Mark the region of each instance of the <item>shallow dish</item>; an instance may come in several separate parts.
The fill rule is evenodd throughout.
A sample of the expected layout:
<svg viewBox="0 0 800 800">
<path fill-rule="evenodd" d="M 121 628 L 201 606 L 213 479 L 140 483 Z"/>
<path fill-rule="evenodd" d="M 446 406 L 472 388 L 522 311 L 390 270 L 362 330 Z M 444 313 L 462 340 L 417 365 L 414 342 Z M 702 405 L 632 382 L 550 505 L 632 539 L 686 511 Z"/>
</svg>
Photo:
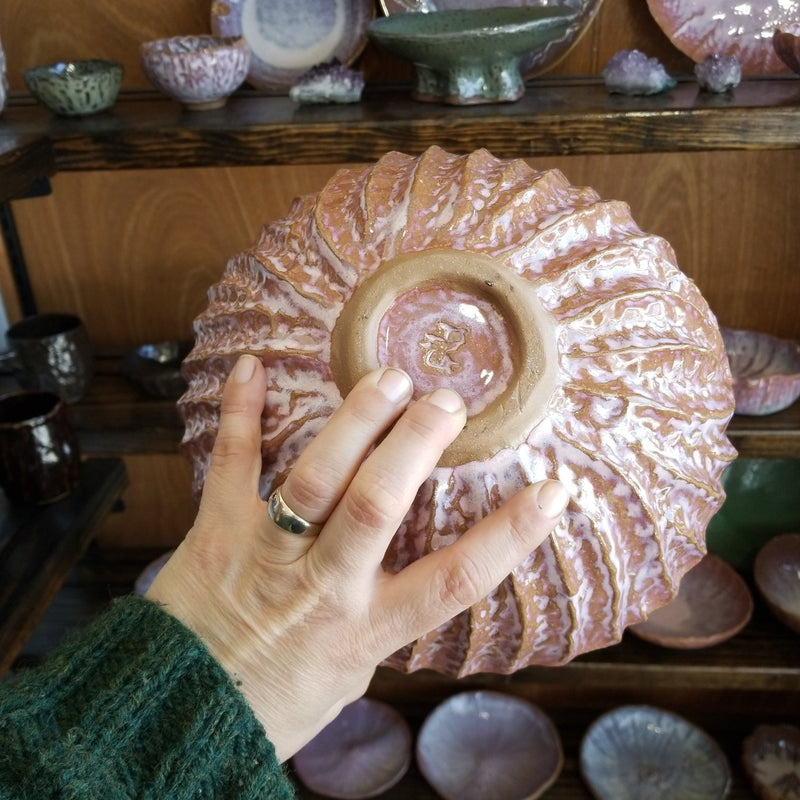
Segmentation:
<svg viewBox="0 0 800 800">
<path fill-rule="evenodd" d="M 756 556 L 754 564 L 754 579 L 760 593 L 775 616 L 795 632 L 800 633 L 800 534 L 788 533 L 774 537 L 763 546 Z"/>
<path fill-rule="evenodd" d="M 248 0 L 228 0 L 211 3 L 211 25 L 213 33 L 223 36 L 242 36 L 251 48 L 251 60 L 247 77 L 249 83 L 258 88 L 284 94 L 311 68 L 335 59 L 345 65 L 352 64 L 367 43 L 365 27 L 375 15 L 373 0 Z"/>
<path fill-rule="evenodd" d="M 753 609 L 753 599 L 745 581 L 732 567 L 719 557 L 708 554 L 682 578 L 678 592 L 674 600 L 653 612 L 645 622 L 631 626 L 629 630 L 641 639 L 666 647 L 678 649 L 695 649 L 716 645 L 736 635 L 751 620 Z"/>
<path fill-rule="evenodd" d="M 742 747 L 742 762 L 746 773 L 757 796 L 763 800 L 796 800 L 800 794 L 800 728 L 787 724 L 759 725 L 744 741 Z"/>
<path fill-rule="evenodd" d="M 153 85 L 167 96 L 181 103 L 189 110 L 212 110 L 222 108 L 231 94 L 244 82 L 250 64 L 250 53 L 247 43 L 240 37 L 194 36 L 176 36 L 168 38 L 145 42 L 140 45 L 140 54 L 142 69 Z"/>
<path fill-rule="evenodd" d="M 108 109 L 115 103 L 120 87 L 123 75 L 123 66 L 113 61 L 95 59 L 87 60 L 60 62 L 44 66 L 34 67 L 25 71 L 24 78 L 27 87 L 35 99 L 57 114 L 65 116 L 80 116 L 93 114 Z"/>
<path fill-rule="evenodd" d="M 793 404 L 800 395 L 800 346 L 795 342 L 754 331 L 726 328 L 721 328 L 722 335 L 732 374 L 736 413 L 746 415 L 765 415 L 778 412 Z"/>
<path fill-rule="evenodd" d="M 797 21 L 800 16 L 800 0 L 783 0 L 779 3 L 764 0 L 742 3 L 737 0 L 647 0 L 650 12 L 662 30 L 677 48 L 698 64 L 707 56 L 715 54 L 735 57 L 742 63 L 742 74 L 759 75 L 787 72 L 787 68 L 773 49 L 771 37 L 773 31 Z"/>
<path fill-rule="evenodd" d="M 597 800 L 664 800 L 671 797 L 686 800 L 720 800 L 726 797 L 730 786 L 730 767 L 720 747 L 703 730 L 677 715 L 665 710 L 645 705 L 621 706 L 599 717 L 589 728 L 580 744 L 579 767 L 583 778 Z"/>
<path fill-rule="evenodd" d="M 573 9 L 576 15 L 562 36 L 549 41 L 542 47 L 523 54 L 520 59 L 519 69 L 524 78 L 529 78 L 547 71 L 572 50 L 586 30 L 600 8 L 602 0 L 564 0 L 561 4 Z M 508 0 L 381 0 L 382 11 L 388 16 L 396 13 L 446 11 L 467 9 L 492 8 L 512 5 Z M 513 5 L 533 8 L 549 5 L 547 0 L 517 0 Z"/>
<path fill-rule="evenodd" d="M 369 37 L 386 49 L 412 62 L 415 70 L 416 80 L 413 96 L 416 100 L 459 105 L 516 101 L 524 94 L 525 88 L 520 69 L 520 59 L 526 53 L 539 50 L 554 40 L 563 39 L 576 18 L 576 11 L 564 5 L 530 8 L 494 8 L 399 14 L 373 20 L 366 29 Z"/>
<path fill-rule="evenodd" d="M 454 695 L 436 707 L 425 720 L 420 730 L 416 745 L 416 762 L 427 780 L 445 800 L 484 800 L 488 797 L 504 797 L 530 800 L 539 796 L 556 780 L 563 766 L 563 754 L 560 738 L 550 718 L 534 705 L 518 698 L 492 691 L 471 691 Z"/>
<path fill-rule="evenodd" d="M 328 797 L 353 800 L 374 797 L 386 791 L 402 778 L 411 763 L 412 739 L 410 729 L 401 715 L 387 704 L 368 698 L 362 698 L 345 707 L 335 719 L 293 757 L 293 766 L 300 780 L 312 791 Z"/>
</svg>

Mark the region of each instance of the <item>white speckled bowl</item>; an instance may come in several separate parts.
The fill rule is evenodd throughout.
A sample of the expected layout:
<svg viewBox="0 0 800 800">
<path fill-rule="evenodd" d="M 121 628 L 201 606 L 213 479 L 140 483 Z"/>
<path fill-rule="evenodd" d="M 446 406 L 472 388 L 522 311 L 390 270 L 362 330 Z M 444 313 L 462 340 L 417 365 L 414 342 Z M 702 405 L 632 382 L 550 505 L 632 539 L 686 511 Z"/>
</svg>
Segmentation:
<svg viewBox="0 0 800 800">
<path fill-rule="evenodd" d="M 226 104 L 228 97 L 245 81 L 250 63 L 250 50 L 245 40 L 240 37 L 197 36 L 180 36 L 145 42 L 140 45 L 141 65 L 146 76 L 158 90 L 192 110 L 210 110 L 222 108 Z"/>
<path fill-rule="evenodd" d="M 65 116 L 79 116 L 93 114 L 109 108 L 114 104 L 122 81 L 123 67 L 116 62 L 97 59 L 79 61 L 59 62 L 43 66 L 34 67 L 25 71 L 24 78 L 27 87 L 35 99 L 57 114 Z"/>
</svg>

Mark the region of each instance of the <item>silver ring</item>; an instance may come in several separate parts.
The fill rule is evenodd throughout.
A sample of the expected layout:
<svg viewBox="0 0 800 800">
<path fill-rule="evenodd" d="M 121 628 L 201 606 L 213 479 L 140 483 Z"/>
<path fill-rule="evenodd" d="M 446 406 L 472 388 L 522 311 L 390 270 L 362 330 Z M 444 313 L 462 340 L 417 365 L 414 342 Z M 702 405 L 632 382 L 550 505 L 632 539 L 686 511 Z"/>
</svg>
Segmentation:
<svg viewBox="0 0 800 800">
<path fill-rule="evenodd" d="M 267 512 L 272 521 L 282 530 L 295 535 L 317 535 L 320 531 L 323 525 L 311 523 L 294 513 L 284 500 L 281 494 L 281 487 L 279 486 L 270 495 L 267 502 Z"/>
</svg>

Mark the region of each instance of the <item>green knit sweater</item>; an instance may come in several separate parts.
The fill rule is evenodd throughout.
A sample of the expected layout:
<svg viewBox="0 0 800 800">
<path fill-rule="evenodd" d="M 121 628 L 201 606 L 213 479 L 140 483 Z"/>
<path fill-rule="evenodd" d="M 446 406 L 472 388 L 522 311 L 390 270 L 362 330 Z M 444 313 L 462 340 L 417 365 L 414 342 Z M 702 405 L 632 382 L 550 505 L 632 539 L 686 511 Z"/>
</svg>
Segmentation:
<svg viewBox="0 0 800 800">
<path fill-rule="evenodd" d="M 182 800 L 187 797 L 214 800 L 285 800 L 295 795 L 264 732 L 240 692 L 194 634 L 152 602 L 133 596 L 115 601 L 107 613 L 64 645 L 44 664 L 0 685 L 0 799 L 5 800 L 118 800 Z"/>
</svg>

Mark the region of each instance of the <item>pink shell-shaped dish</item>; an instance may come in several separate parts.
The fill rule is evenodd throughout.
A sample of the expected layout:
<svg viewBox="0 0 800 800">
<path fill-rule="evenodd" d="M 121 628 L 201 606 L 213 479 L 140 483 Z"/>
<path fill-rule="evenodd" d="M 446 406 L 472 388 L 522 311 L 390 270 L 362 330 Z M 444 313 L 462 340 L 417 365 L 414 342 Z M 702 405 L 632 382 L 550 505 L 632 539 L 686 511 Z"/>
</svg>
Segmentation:
<svg viewBox="0 0 800 800">
<path fill-rule="evenodd" d="M 744 75 L 761 75 L 787 72 L 786 66 L 774 51 L 772 41 L 773 31 L 796 23 L 800 9 L 800 0 L 783 0 L 777 3 L 770 0 L 753 0 L 743 3 L 738 0 L 647 0 L 649 9 L 654 19 L 673 44 L 697 64 L 710 55 L 732 56 L 739 60 Z"/>
<path fill-rule="evenodd" d="M 384 703 L 368 698 L 362 698 L 345 707 L 336 718 L 294 756 L 293 765 L 300 780 L 311 790 L 327 797 L 355 800 L 378 796 L 396 784 L 408 770 L 412 756 L 412 735 L 408 725 L 396 710 Z"/>
<path fill-rule="evenodd" d="M 786 724 L 765 725 L 758 725 L 742 744 L 742 761 L 745 771 L 756 794 L 762 800 L 797 800 L 800 796 L 800 728 L 794 725 Z"/>
<path fill-rule="evenodd" d="M 720 474 L 735 454 L 724 433 L 734 408 L 728 364 L 716 322 L 698 289 L 675 265 L 673 251 L 663 239 L 641 232 L 624 203 L 601 200 L 593 189 L 573 187 L 560 171 L 537 171 L 521 160 L 499 160 L 484 150 L 461 156 L 432 147 L 419 157 L 391 152 L 374 164 L 340 170 L 318 195 L 297 199 L 287 217 L 265 227 L 253 248 L 233 258 L 195 323 L 196 342 L 183 367 L 189 388 L 179 402 L 186 422 L 183 450 L 193 463 L 196 490 L 202 486 L 217 425 L 222 384 L 239 353 L 258 353 L 268 372 L 268 386 L 263 424 L 263 497 L 280 482 L 362 373 L 385 363 L 401 366 L 413 377 L 417 394 L 446 383 L 464 394 L 469 423 L 420 490 L 385 557 L 384 569 L 396 571 L 428 552 L 446 546 L 524 486 L 551 475 L 563 481 L 572 497 L 567 513 L 547 542 L 527 558 L 486 599 L 394 655 L 387 663 L 406 672 L 427 667 L 448 674 L 514 671 L 531 664 L 562 664 L 580 653 L 619 641 L 624 629 L 673 599 L 682 575 L 705 554 L 705 526 L 724 500 Z"/>
<path fill-rule="evenodd" d="M 747 415 L 765 415 L 783 410 L 796 401 L 800 394 L 800 345 L 792 341 L 777 338 L 766 334 L 753 331 L 722 328 L 721 330 L 732 374 L 736 413 Z"/>
<path fill-rule="evenodd" d="M 800 534 L 791 533 L 779 535 L 771 539 L 759 550 L 754 562 L 754 579 L 761 595 L 775 616 L 791 629 L 800 634 Z"/>
<path fill-rule="evenodd" d="M 774 50 L 779 59 L 795 73 L 800 74 L 800 34 L 800 24 L 798 24 L 795 31 L 775 29 L 772 40 Z"/>
<path fill-rule="evenodd" d="M 753 611 L 753 598 L 745 581 L 727 562 L 709 553 L 683 577 L 677 596 L 668 604 L 653 612 L 647 620 L 630 627 L 631 632 L 644 640 L 666 647 L 681 649 L 692 649 L 712 646 L 733 637 L 749 622 Z"/>
<path fill-rule="evenodd" d="M 536 706 L 522 699 L 490 691 L 474 691 L 454 695 L 436 707 L 425 720 L 419 733 L 416 746 L 417 765 L 427 780 L 444 800 L 485 800 L 490 797 L 529 800 L 539 797 L 556 780 L 563 766 L 563 755 L 560 737 L 550 718 Z"/>
</svg>

